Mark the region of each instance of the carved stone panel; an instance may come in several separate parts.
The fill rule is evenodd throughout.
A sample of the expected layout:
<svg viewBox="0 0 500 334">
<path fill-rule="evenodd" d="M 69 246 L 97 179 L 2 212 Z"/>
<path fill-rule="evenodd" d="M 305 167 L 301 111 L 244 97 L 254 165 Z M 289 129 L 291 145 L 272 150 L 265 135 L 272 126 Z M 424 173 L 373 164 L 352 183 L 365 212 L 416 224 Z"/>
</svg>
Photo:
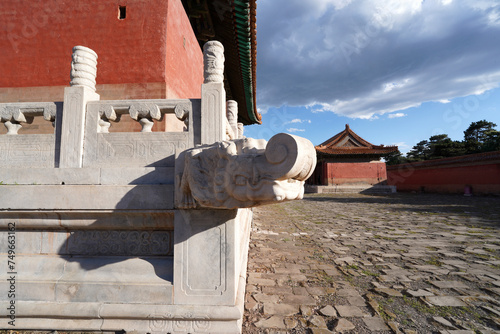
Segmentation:
<svg viewBox="0 0 500 334">
<path fill-rule="evenodd" d="M 22 136 L 0 136 L 0 167 L 17 167 L 19 168 L 34 167 L 40 168 L 45 167 L 54 167 L 55 163 L 55 142 L 54 135 L 49 134 L 45 135 L 41 134 L 34 134 L 36 135 Z"/>
<path fill-rule="evenodd" d="M 86 149 L 84 156 L 84 167 L 124 166 L 131 167 L 144 166 L 173 167 L 175 162 L 175 154 L 176 150 L 184 150 L 188 148 L 189 133 L 98 133 L 96 137 L 96 144 L 88 147 L 94 146 L 96 150 Z"/>
<path fill-rule="evenodd" d="M 114 231 L 78 230 L 71 232 L 67 241 L 68 245 L 67 253 L 71 255 L 95 255 L 118 256 L 171 256 L 173 253 L 173 231 Z"/>
<path fill-rule="evenodd" d="M 235 240 L 235 220 L 238 210 L 179 210 L 175 215 L 175 238 L 174 279 L 175 283 L 174 288 L 175 304 L 212 305 L 234 305 L 237 286 L 235 278 L 239 274 L 235 260 L 236 249 L 234 248 Z"/>
</svg>

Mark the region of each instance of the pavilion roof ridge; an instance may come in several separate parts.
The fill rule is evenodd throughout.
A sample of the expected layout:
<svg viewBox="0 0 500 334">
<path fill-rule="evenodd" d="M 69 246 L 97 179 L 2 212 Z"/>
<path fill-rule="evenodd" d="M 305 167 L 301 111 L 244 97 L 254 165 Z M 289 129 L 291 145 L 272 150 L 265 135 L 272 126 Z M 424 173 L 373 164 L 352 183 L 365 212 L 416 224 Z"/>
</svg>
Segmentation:
<svg viewBox="0 0 500 334">
<path fill-rule="evenodd" d="M 345 129 L 314 148 L 319 152 L 329 154 L 384 154 L 396 151 L 398 147 L 394 145 L 384 146 L 386 145 L 375 145 L 362 138 L 352 130 L 348 124 L 346 124 Z"/>
</svg>

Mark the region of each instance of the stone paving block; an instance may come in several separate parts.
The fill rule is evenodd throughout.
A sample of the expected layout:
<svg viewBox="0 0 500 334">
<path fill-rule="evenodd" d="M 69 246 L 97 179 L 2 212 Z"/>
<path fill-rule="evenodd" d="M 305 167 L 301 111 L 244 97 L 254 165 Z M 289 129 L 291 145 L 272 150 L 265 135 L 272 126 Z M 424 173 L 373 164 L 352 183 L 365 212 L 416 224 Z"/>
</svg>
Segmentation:
<svg viewBox="0 0 500 334">
<path fill-rule="evenodd" d="M 439 288 L 444 289 L 459 288 L 463 288 L 467 289 L 469 287 L 468 286 L 461 282 L 457 281 L 429 281 L 429 283 Z"/>
<path fill-rule="evenodd" d="M 262 288 L 262 292 L 265 294 L 270 294 L 268 295 L 275 294 L 279 295 L 288 294 L 292 294 L 292 287 L 286 286 L 263 286 Z"/>
<path fill-rule="evenodd" d="M 264 314 L 271 315 L 275 315 L 290 316 L 298 313 L 300 308 L 296 305 L 283 304 L 269 303 L 264 303 L 264 307 L 263 310 Z"/>
<path fill-rule="evenodd" d="M 451 322 L 446 319 L 442 317 L 433 317 L 432 320 L 438 324 L 447 328 L 452 329 L 456 329 L 456 328 Z"/>
<path fill-rule="evenodd" d="M 350 265 L 355 264 L 356 261 L 351 257 L 344 257 L 340 258 L 334 259 L 334 261 L 337 265 L 341 265 L 345 264 Z"/>
<path fill-rule="evenodd" d="M 287 304 L 304 305 L 316 305 L 316 303 L 315 299 L 308 295 L 284 295 L 283 302 L 283 303 Z"/>
<path fill-rule="evenodd" d="M 325 321 L 323 317 L 318 315 L 312 315 L 308 320 L 308 324 L 311 326 L 319 328 L 327 328 L 326 322 Z"/>
<path fill-rule="evenodd" d="M 301 274 L 297 274 L 293 275 L 290 275 L 290 279 L 294 281 L 300 282 L 304 282 L 307 281 L 307 277 L 305 275 Z"/>
<path fill-rule="evenodd" d="M 266 302 L 277 303 L 279 300 L 279 296 L 275 295 L 269 295 L 261 293 L 256 293 L 258 294 L 253 294 L 253 297 L 260 303 L 268 303 Z"/>
<path fill-rule="evenodd" d="M 336 332 L 343 332 L 353 330 L 356 328 L 354 324 L 347 320 L 347 319 L 342 318 L 338 320 L 334 328 Z"/>
<path fill-rule="evenodd" d="M 253 277 L 249 277 L 247 283 L 249 284 L 267 286 L 272 286 L 276 285 L 276 283 L 274 279 L 266 279 Z"/>
<path fill-rule="evenodd" d="M 259 328 L 271 328 L 286 329 L 286 328 L 283 317 L 274 315 L 276 316 L 273 316 L 268 319 L 262 319 L 255 323 L 255 326 Z"/>
<path fill-rule="evenodd" d="M 399 334 L 403 333 L 399 330 L 399 325 L 398 323 L 393 321 L 389 321 L 387 324 L 395 334 Z"/>
<path fill-rule="evenodd" d="M 325 328 L 309 328 L 310 332 L 313 334 L 328 334 L 335 333 Z"/>
<path fill-rule="evenodd" d="M 467 306 L 467 304 L 466 304 L 458 298 L 451 296 L 427 296 L 423 298 L 429 303 L 436 306 L 447 306 L 454 307 Z"/>
<path fill-rule="evenodd" d="M 392 275 L 381 275 L 376 278 L 381 282 L 393 282 L 408 281 L 412 281 L 407 278 L 400 277 Z"/>
<path fill-rule="evenodd" d="M 273 269 L 276 274 L 299 274 L 300 272 L 300 270 L 289 269 L 284 267 L 278 267 Z"/>
<path fill-rule="evenodd" d="M 380 331 L 389 330 L 384 320 L 380 317 L 366 317 L 368 318 L 363 318 L 363 321 L 370 331 Z"/>
<path fill-rule="evenodd" d="M 293 294 L 296 295 L 307 295 L 309 294 L 306 289 L 305 287 L 292 287 Z"/>
<path fill-rule="evenodd" d="M 380 294 L 389 297 L 403 297 L 403 296 L 399 291 L 389 288 L 375 288 L 374 290 Z"/>
<path fill-rule="evenodd" d="M 311 316 L 314 312 L 312 307 L 310 306 L 305 305 L 301 305 L 299 306 L 301 314 L 304 316 Z"/>
<path fill-rule="evenodd" d="M 417 290 L 406 290 L 405 293 L 413 297 L 419 297 L 430 296 L 434 296 L 434 294 L 433 293 L 426 290 L 419 289 Z"/>
<path fill-rule="evenodd" d="M 254 311 L 258 309 L 258 304 L 255 299 L 251 296 L 248 296 L 248 297 L 245 303 L 245 309 L 249 311 Z"/>
<path fill-rule="evenodd" d="M 394 253 L 386 253 L 382 254 L 382 257 L 385 258 L 400 258 L 401 256 L 400 254 Z"/>
<path fill-rule="evenodd" d="M 312 287 L 306 286 L 305 288 L 307 292 L 311 295 L 319 296 L 326 295 L 326 289 L 323 287 Z"/>
<path fill-rule="evenodd" d="M 340 289 L 337 291 L 337 295 L 340 296 L 354 296 L 361 297 L 357 290 L 351 289 Z"/>
<path fill-rule="evenodd" d="M 340 317 L 364 317 L 368 316 L 367 314 L 363 313 L 363 312 L 360 308 L 355 306 L 341 305 L 335 305 L 335 307 Z"/>
<path fill-rule="evenodd" d="M 327 305 L 319 310 L 318 313 L 324 316 L 329 317 L 337 317 L 337 313 L 335 309 L 335 308 L 330 305 Z"/>
<path fill-rule="evenodd" d="M 348 303 L 353 306 L 358 306 L 362 307 L 366 306 L 366 302 L 365 299 L 360 296 L 348 296 L 347 299 Z"/>
<path fill-rule="evenodd" d="M 284 321 L 285 325 L 287 329 L 292 329 L 297 327 L 298 325 L 298 321 L 296 319 L 292 318 L 285 318 Z"/>
</svg>

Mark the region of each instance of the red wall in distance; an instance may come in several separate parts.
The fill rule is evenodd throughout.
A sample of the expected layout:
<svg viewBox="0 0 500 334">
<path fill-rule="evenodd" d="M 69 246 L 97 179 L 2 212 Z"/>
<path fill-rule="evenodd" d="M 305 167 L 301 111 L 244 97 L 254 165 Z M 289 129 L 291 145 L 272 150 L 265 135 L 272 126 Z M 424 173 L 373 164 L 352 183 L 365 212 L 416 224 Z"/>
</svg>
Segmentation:
<svg viewBox="0 0 500 334">
<path fill-rule="evenodd" d="M 361 183 L 375 185 L 383 182 L 387 180 L 386 165 L 382 162 L 365 162 L 361 163 L 325 163 L 323 172 L 324 178 L 323 183 L 324 185 L 343 184 L 350 184 Z"/>
<path fill-rule="evenodd" d="M 471 187 L 473 192 L 486 194 L 491 193 L 500 193 L 500 152 L 490 152 L 481 154 L 459 157 L 469 159 L 465 161 L 457 158 L 441 159 L 438 161 L 429 161 L 420 163 L 391 166 L 387 167 L 388 179 L 388 184 L 397 186 L 397 191 L 419 191 L 445 193 L 464 193 L 466 186 Z M 496 155 L 499 158 L 491 158 Z"/>
</svg>

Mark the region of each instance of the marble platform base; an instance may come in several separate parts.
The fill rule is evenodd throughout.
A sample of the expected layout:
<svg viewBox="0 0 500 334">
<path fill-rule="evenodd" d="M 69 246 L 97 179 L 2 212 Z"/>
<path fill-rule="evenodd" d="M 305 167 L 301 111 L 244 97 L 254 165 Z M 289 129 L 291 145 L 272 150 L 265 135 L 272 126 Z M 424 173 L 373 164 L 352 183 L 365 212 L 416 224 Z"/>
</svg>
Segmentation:
<svg viewBox="0 0 500 334">
<path fill-rule="evenodd" d="M 24 330 L 35 330 L 94 331 L 120 331 L 140 333 L 236 333 L 241 333 L 246 278 L 241 277 L 235 306 L 218 306 L 202 305 L 198 306 L 188 305 L 176 305 L 154 304 L 112 303 L 38 302 L 30 301 L 18 302 L 15 331 Z M 7 319 L 7 308 L 1 308 L 0 313 L 1 318 Z M 4 326 L 0 328 L 8 328 Z"/>
<path fill-rule="evenodd" d="M 83 210 L 79 211 L 63 210 L 32 211 L 24 210 L 0 210 L 0 255 L 5 261 L 0 261 L 0 292 L 0 306 L 0 329 L 59 331 L 120 331 L 142 333 L 241 333 L 252 209 L 236 209 L 232 210 Z M 7 228 L 15 222 L 15 273 L 10 273 L 7 260 L 9 251 Z M 14 300 L 15 314 L 15 327 L 7 324 L 11 311 L 6 307 Z M 8 290 L 13 290 L 16 297 L 8 297 Z"/>
</svg>

